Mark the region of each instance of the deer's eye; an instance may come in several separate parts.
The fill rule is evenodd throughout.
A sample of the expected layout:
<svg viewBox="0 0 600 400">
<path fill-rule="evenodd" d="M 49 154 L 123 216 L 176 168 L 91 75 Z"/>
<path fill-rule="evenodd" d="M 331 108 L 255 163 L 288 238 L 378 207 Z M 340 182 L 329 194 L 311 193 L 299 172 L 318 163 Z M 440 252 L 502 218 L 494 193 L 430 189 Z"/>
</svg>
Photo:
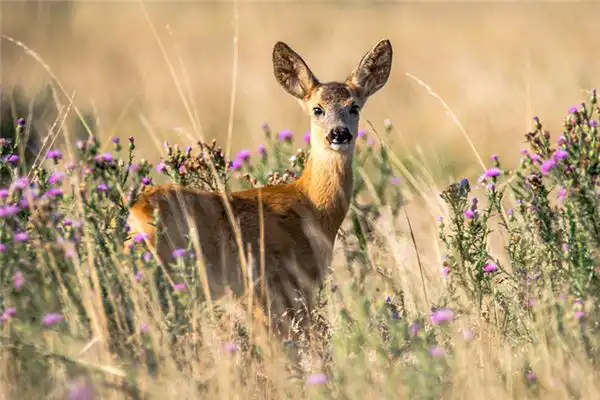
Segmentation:
<svg viewBox="0 0 600 400">
<path fill-rule="evenodd" d="M 317 117 L 324 115 L 325 112 L 321 107 L 317 106 L 313 108 L 313 114 Z"/>
<path fill-rule="evenodd" d="M 350 114 L 354 115 L 358 115 L 359 113 L 359 106 L 357 105 L 353 105 L 350 109 Z"/>
</svg>

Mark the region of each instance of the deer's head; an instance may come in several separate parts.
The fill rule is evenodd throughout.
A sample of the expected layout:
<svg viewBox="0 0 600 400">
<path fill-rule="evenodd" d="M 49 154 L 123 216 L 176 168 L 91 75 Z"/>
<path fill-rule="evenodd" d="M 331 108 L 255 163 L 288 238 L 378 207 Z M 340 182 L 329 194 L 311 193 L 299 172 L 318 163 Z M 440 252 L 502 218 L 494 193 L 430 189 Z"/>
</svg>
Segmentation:
<svg viewBox="0 0 600 400">
<path fill-rule="evenodd" d="M 389 40 L 382 40 L 363 57 L 356 68 L 350 74 L 344 82 L 334 82 L 320 83 L 302 58 L 287 45 L 281 41 L 275 44 L 273 51 L 274 74 L 277 80 L 287 92 L 298 99 L 311 120 L 311 151 L 320 153 L 325 152 L 336 152 L 342 154 L 352 154 L 358 130 L 360 113 L 368 98 L 384 86 L 390 74 L 392 59 L 392 48 Z"/>
</svg>

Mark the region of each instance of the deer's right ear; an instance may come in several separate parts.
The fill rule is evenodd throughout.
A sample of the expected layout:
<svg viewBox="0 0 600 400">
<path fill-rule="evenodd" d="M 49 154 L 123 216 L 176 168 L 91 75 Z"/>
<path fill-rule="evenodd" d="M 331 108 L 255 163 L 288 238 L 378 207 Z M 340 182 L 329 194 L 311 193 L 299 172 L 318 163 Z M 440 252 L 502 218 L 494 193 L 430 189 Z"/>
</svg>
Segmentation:
<svg viewBox="0 0 600 400">
<path fill-rule="evenodd" d="M 304 99 L 319 83 L 317 79 L 301 57 L 286 44 L 282 42 L 277 42 L 274 47 L 273 52 L 273 64 L 275 77 L 281 86 L 290 94 L 299 99 Z"/>
</svg>

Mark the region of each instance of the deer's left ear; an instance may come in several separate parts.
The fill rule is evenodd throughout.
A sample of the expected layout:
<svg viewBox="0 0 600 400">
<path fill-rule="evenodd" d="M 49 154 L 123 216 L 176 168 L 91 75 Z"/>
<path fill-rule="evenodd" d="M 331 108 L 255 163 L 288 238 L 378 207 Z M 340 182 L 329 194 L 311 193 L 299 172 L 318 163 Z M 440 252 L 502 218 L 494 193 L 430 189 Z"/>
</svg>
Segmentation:
<svg viewBox="0 0 600 400">
<path fill-rule="evenodd" d="M 385 39 L 380 41 L 376 46 L 363 56 L 358 66 L 350 75 L 346 81 L 349 85 L 356 87 L 362 90 L 365 99 L 372 95 L 384 86 L 387 81 L 390 74 L 392 62 L 392 57 L 393 53 L 391 44 L 389 40 Z"/>
<path fill-rule="evenodd" d="M 277 42 L 274 47 L 273 52 L 273 60 L 274 74 L 277 80 L 284 89 L 290 94 L 299 99 L 303 99 L 311 93 L 311 92 L 319 83 L 317 79 L 301 57 L 285 43 L 281 42 Z"/>
</svg>

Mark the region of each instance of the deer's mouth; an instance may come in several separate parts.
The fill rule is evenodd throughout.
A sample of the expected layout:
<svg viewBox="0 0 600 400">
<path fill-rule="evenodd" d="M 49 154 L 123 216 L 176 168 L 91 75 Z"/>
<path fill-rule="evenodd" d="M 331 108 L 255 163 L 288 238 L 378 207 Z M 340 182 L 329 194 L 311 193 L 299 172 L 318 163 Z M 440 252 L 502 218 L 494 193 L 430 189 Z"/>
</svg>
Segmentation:
<svg viewBox="0 0 600 400">
<path fill-rule="evenodd" d="M 345 150 L 349 148 L 349 145 L 352 139 L 352 134 L 348 130 L 344 129 L 345 130 L 338 130 L 333 132 L 328 135 L 326 139 L 329 144 L 331 149 L 337 151 L 341 150 Z"/>
</svg>

